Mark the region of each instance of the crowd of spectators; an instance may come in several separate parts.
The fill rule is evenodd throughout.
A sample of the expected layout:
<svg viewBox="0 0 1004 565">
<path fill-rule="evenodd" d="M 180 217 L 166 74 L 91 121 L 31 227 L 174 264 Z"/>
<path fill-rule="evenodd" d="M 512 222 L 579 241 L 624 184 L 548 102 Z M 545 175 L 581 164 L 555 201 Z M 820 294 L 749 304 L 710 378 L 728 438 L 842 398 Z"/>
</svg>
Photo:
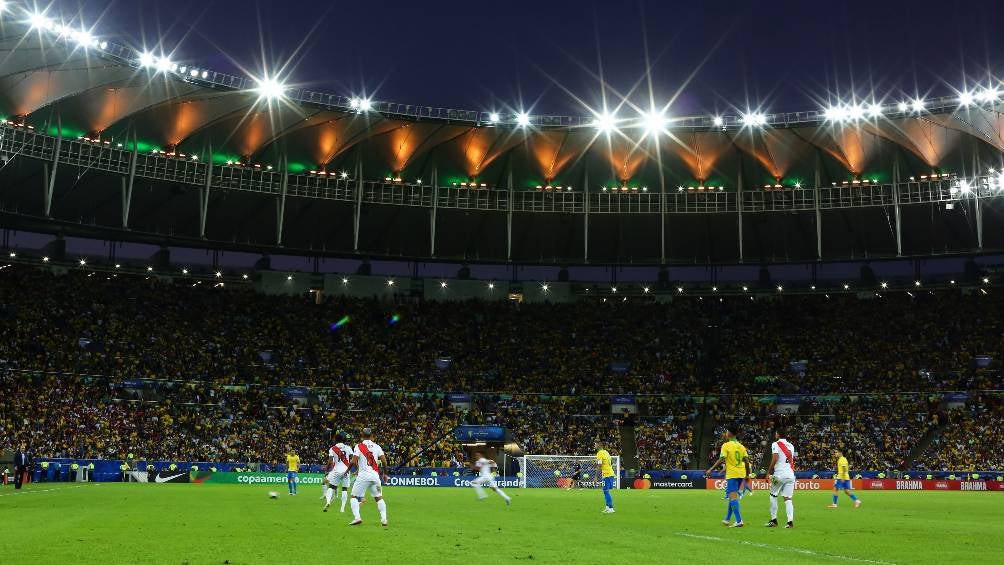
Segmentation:
<svg viewBox="0 0 1004 565">
<path fill-rule="evenodd" d="M 1004 469 L 1004 453 L 1001 448 L 1004 443 L 1004 398 L 998 395 L 983 395 L 982 397 L 944 415 L 945 426 L 940 436 L 934 439 L 917 462 L 917 467 L 937 471 L 959 471 L 1000 470 Z"/>
<path fill-rule="evenodd" d="M 77 271 L 58 276 L 40 269 L 14 266 L 0 270 L 0 438 L 25 439 L 44 456 L 121 458 L 130 453 L 173 459 L 280 462 L 288 445 L 297 446 L 305 460 L 321 462 L 332 431 L 375 427 L 394 460 L 424 466 L 454 466 L 464 457 L 456 442 L 438 441 L 459 423 L 502 425 L 527 453 L 590 454 L 595 441 L 618 448 L 622 442 L 619 425 L 634 427 L 640 467 L 706 466 L 697 453 L 715 457 L 725 425 L 736 425 L 756 462 L 767 462 L 776 408 L 773 395 L 809 395 L 788 422 L 803 465 L 828 469 L 835 449 L 842 449 L 858 468 L 900 468 L 928 429 L 955 418 L 932 446 L 931 466 L 951 466 L 970 441 L 966 429 L 999 440 L 1001 403 L 978 403 L 947 416 L 936 397 L 914 392 L 999 390 L 1004 387 L 999 368 L 1004 349 L 1004 302 L 995 293 L 921 292 L 864 298 L 852 296 L 796 296 L 760 300 L 686 298 L 667 303 L 581 301 L 573 304 L 384 302 L 360 299 L 268 296 L 244 289 Z M 610 394 L 638 395 L 640 414 L 625 417 L 611 415 Z M 475 393 L 470 411 L 457 409 L 443 398 L 446 392 Z M 976 450 L 964 464 L 994 464 L 992 450 Z M 286 387 L 309 389 L 307 397 L 295 401 Z"/>
</svg>

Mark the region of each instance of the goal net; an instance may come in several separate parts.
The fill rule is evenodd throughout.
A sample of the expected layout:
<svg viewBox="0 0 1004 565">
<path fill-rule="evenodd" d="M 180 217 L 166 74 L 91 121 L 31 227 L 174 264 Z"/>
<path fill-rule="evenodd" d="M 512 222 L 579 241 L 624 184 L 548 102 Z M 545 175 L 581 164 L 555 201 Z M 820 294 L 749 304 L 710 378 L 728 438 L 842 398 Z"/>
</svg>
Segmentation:
<svg viewBox="0 0 1004 565">
<path fill-rule="evenodd" d="M 580 479 L 575 486 L 582 488 L 602 488 L 602 480 L 599 466 L 594 456 L 550 455 L 527 455 L 518 459 L 521 471 L 520 480 L 520 488 L 567 488 L 571 481 L 577 465 L 581 467 Z M 620 456 L 611 456 L 611 462 L 615 475 L 615 485 L 619 490 L 621 470 Z"/>
</svg>

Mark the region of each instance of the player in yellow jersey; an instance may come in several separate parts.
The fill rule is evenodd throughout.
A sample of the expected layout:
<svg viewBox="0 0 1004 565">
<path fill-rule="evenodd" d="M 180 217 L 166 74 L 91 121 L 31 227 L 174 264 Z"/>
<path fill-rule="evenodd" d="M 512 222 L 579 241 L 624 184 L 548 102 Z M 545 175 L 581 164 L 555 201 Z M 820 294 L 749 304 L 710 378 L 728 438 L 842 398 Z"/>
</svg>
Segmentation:
<svg viewBox="0 0 1004 565">
<path fill-rule="evenodd" d="M 857 508 L 861 506 L 861 502 L 855 494 L 851 492 L 852 488 L 851 478 L 849 472 L 849 465 L 848 461 L 842 452 L 838 450 L 835 454 L 837 461 L 837 470 L 834 476 L 834 486 L 832 500 L 832 504 L 827 507 L 832 508 L 837 508 L 838 495 L 840 490 L 843 490 L 851 499 L 854 503 L 854 507 Z"/>
<path fill-rule="evenodd" d="M 744 527 L 740 511 L 739 493 L 745 481 L 751 480 L 751 470 L 748 451 L 737 439 L 737 427 L 731 425 L 726 432 L 727 441 L 722 445 L 719 458 L 714 465 L 705 472 L 705 476 L 710 476 L 720 465 L 725 467 L 726 489 L 728 500 L 728 509 L 726 517 L 722 522 L 725 526 L 736 527 Z M 730 523 L 730 518 L 735 515 L 735 523 Z"/>
<path fill-rule="evenodd" d="M 297 475 L 299 470 L 300 460 L 299 456 L 293 452 L 291 446 L 287 446 L 287 453 L 286 457 L 287 465 L 287 476 L 289 495 L 296 495 L 297 491 Z"/>
<path fill-rule="evenodd" d="M 600 472 L 603 483 L 603 493 L 605 500 L 605 507 L 602 513 L 614 513 L 613 501 L 610 493 L 615 487 L 615 474 L 611 462 L 611 457 L 608 451 L 603 448 L 601 443 L 598 439 L 595 443 L 595 448 L 597 449 L 596 458 L 597 463 L 600 467 Z"/>
</svg>

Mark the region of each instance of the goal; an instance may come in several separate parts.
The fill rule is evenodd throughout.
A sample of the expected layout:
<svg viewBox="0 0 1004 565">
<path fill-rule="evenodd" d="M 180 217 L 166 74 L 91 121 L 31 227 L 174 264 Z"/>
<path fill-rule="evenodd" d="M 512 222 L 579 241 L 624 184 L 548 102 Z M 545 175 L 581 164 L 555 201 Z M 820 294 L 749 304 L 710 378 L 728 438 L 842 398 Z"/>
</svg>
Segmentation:
<svg viewBox="0 0 1004 565">
<path fill-rule="evenodd" d="M 520 488 L 566 488 L 577 464 L 581 466 L 582 477 L 576 486 L 584 488 L 602 488 L 602 481 L 599 468 L 595 456 L 549 455 L 526 455 L 518 459 L 521 471 L 520 480 Z M 615 475 L 616 489 L 620 488 L 621 463 L 619 456 L 611 456 L 611 462 Z"/>
</svg>

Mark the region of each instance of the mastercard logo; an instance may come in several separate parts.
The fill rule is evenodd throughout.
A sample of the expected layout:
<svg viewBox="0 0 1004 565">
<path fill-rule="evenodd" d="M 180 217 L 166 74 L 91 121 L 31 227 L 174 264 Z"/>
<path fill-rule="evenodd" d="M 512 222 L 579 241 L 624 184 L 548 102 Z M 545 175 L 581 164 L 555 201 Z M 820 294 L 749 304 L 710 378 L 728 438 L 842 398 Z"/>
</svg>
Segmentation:
<svg viewBox="0 0 1004 565">
<path fill-rule="evenodd" d="M 645 490 L 651 488 L 651 481 L 647 479 L 642 478 L 634 479 L 633 485 L 633 489 L 640 490 Z"/>
</svg>

